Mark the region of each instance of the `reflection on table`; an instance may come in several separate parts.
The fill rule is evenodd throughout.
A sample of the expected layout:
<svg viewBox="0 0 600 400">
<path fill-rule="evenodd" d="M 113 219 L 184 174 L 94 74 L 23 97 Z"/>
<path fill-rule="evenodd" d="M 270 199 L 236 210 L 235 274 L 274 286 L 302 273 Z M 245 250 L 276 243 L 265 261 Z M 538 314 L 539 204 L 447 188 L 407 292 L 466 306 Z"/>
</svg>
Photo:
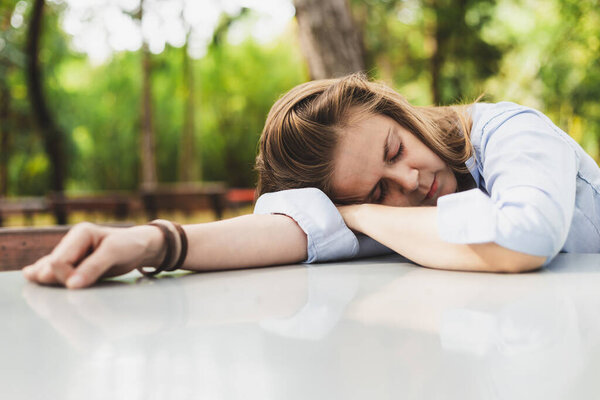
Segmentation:
<svg viewBox="0 0 600 400">
<path fill-rule="evenodd" d="M 398 256 L 310 266 L 302 265 L 201 274 L 177 273 L 150 280 L 133 273 L 87 290 L 75 291 L 26 283 L 17 271 L 0 274 L 0 303 L 3 320 L 11 323 L 2 332 L 2 392 L 12 399 L 58 398 L 67 399 L 165 399 L 223 399 L 390 398 L 531 399 L 592 398 L 600 387 L 593 371 L 597 370 L 600 329 L 600 255 L 562 255 L 542 272 L 512 275 L 436 271 L 415 266 Z"/>
</svg>

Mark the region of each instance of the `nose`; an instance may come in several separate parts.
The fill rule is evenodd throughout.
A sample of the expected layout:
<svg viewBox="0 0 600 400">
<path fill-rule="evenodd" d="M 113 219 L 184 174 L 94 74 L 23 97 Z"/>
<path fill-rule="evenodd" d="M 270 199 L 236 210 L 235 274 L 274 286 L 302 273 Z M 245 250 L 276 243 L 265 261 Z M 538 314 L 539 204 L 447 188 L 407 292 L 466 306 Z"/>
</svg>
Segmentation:
<svg viewBox="0 0 600 400">
<path fill-rule="evenodd" d="M 418 190 L 419 186 L 419 171 L 405 164 L 399 163 L 388 170 L 386 176 L 390 185 L 389 189 L 393 190 L 395 185 L 398 191 L 404 195 L 408 195 L 413 192 Z"/>
</svg>

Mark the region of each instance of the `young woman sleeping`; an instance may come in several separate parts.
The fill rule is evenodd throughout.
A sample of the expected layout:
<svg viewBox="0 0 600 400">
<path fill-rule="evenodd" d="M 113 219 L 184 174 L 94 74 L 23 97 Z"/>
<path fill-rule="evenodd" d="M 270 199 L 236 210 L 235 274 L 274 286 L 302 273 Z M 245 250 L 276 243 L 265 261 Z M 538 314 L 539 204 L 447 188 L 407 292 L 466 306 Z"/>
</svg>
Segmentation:
<svg viewBox="0 0 600 400">
<path fill-rule="evenodd" d="M 275 103 L 266 119 L 256 163 L 259 195 L 254 214 L 211 223 L 182 226 L 166 221 L 128 228 L 110 228 L 87 223 L 75 225 L 51 253 L 23 269 L 26 279 L 42 284 L 58 284 L 73 288 L 87 287 L 102 277 L 123 274 L 141 266 L 155 267 L 149 274 L 179 268 L 198 271 L 329 261 L 392 252 L 396 252 L 425 267 L 468 271 L 519 272 L 540 268 L 561 251 L 600 253 L 600 168 L 580 146 L 539 111 L 508 102 L 494 104 L 480 103 L 447 107 L 417 107 L 408 103 L 401 95 L 384 85 L 368 81 L 363 75 L 357 74 L 342 78 L 309 82 L 292 89 Z"/>
</svg>

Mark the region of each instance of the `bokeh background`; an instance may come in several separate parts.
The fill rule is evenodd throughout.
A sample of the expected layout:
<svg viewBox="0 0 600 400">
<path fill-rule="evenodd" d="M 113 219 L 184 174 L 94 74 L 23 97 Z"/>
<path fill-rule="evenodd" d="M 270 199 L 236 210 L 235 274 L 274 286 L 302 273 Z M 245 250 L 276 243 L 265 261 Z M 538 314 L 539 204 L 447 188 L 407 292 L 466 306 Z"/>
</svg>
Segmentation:
<svg viewBox="0 0 600 400">
<path fill-rule="evenodd" d="M 56 191 L 71 195 L 109 191 L 138 191 L 141 187 L 181 182 L 222 181 L 229 187 L 253 187 L 256 179 L 253 169 L 257 141 L 270 106 L 283 92 L 308 79 L 341 73 L 348 62 L 337 62 L 342 70 L 316 70 L 320 58 L 328 57 L 306 44 L 306 31 L 315 33 L 318 44 L 350 37 L 359 50 L 352 56 L 372 78 L 384 80 L 417 105 L 463 103 L 485 94 L 484 101 L 510 100 L 540 109 L 577 140 L 598 161 L 600 152 L 600 1 L 591 0 L 258 0 L 0 0 L 0 197 L 44 196 Z M 322 34 L 317 25 L 325 25 L 331 34 Z"/>
</svg>

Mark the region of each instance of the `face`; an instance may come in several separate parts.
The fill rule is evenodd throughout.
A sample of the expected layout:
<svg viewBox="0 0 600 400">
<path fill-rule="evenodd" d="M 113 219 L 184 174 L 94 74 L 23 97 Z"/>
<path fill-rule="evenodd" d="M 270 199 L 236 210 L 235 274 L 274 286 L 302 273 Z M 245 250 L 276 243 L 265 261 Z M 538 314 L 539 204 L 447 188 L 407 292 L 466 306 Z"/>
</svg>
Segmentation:
<svg viewBox="0 0 600 400">
<path fill-rule="evenodd" d="M 370 114 L 342 132 L 334 157 L 333 188 L 337 199 L 346 203 L 376 203 L 393 206 L 436 206 L 438 197 L 456 192 L 457 182 L 454 174 L 448 165 L 414 135 L 388 116 Z"/>
</svg>

